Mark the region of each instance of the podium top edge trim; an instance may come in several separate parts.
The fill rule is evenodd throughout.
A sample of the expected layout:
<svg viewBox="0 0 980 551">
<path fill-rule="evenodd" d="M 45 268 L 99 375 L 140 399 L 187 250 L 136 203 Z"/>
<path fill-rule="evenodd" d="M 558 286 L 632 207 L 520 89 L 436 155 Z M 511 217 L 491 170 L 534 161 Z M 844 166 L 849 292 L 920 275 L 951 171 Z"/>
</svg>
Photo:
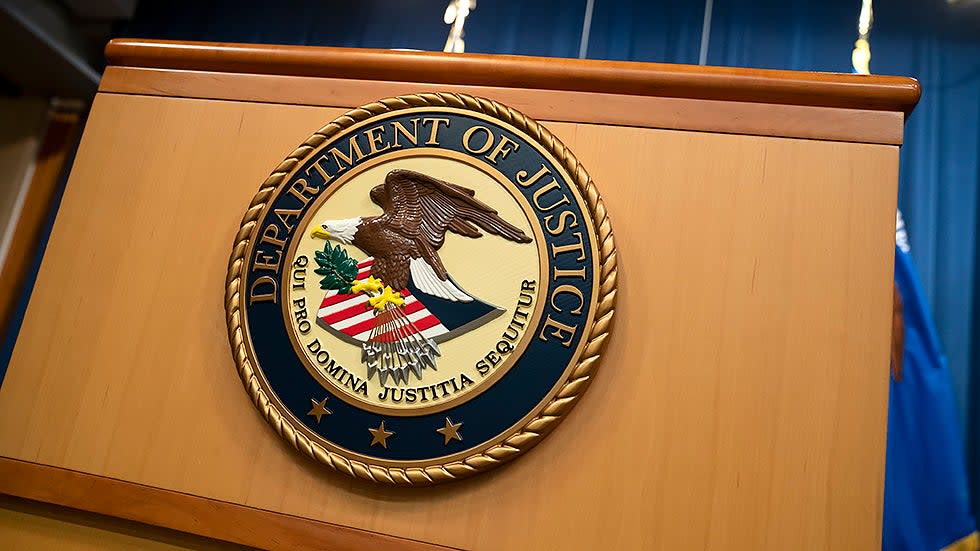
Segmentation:
<svg viewBox="0 0 980 551">
<path fill-rule="evenodd" d="M 904 77 L 666 64 L 657 63 L 481 54 L 449 54 L 437 52 L 155 40 L 143 39 L 114 39 L 107 44 L 105 54 L 109 65 L 117 66 L 295 76 L 404 81 L 437 84 L 475 85 L 636 95 L 842 108 L 910 113 L 920 98 L 921 90 L 916 79 Z"/>
</svg>

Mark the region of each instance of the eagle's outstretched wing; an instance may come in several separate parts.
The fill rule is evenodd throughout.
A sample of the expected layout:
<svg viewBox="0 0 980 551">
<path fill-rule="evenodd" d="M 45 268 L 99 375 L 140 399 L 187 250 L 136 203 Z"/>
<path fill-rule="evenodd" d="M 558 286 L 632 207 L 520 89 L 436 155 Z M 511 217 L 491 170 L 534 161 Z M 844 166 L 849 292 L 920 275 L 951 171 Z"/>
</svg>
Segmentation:
<svg viewBox="0 0 980 551">
<path fill-rule="evenodd" d="M 502 219 L 494 209 L 475 198 L 475 191 L 410 170 L 400 169 L 388 172 L 384 183 L 373 188 L 370 194 L 372 201 L 385 209 L 382 217 L 389 228 L 413 240 L 418 246 L 421 257 L 430 265 L 441 280 L 447 280 L 447 273 L 436 251 L 443 245 L 447 230 L 473 239 L 482 236 L 480 229 L 515 242 L 526 243 L 532 240 L 522 230 Z"/>
</svg>

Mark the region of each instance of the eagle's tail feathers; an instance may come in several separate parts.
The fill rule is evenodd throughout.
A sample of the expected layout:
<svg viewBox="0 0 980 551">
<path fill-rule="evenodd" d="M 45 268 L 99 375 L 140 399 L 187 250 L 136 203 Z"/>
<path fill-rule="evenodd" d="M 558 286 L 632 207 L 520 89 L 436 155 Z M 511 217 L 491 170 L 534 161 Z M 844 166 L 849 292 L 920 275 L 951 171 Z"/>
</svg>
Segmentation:
<svg viewBox="0 0 980 551">
<path fill-rule="evenodd" d="M 418 248 L 422 258 L 433 270 L 437 278 L 441 280 L 448 280 L 448 273 L 437 252 L 426 238 L 422 237 L 416 239 L 415 242 Z"/>
<path fill-rule="evenodd" d="M 438 277 L 434 269 L 423 258 L 413 258 L 410 263 L 410 270 L 412 281 L 419 290 L 428 294 L 447 300 L 455 302 L 473 302 L 473 298 L 454 284 L 448 277 L 445 281 Z"/>
</svg>

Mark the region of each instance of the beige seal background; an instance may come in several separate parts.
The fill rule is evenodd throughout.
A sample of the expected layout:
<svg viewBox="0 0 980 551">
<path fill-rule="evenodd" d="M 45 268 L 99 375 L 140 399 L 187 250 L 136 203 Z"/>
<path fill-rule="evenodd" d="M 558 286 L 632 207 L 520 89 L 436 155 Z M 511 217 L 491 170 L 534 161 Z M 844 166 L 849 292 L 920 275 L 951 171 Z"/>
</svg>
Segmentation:
<svg viewBox="0 0 980 551">
<path fill-rule="evenodd" d="M 446 410 L 472 398 L 493 385 L 519 358 L 527 344 L 526 333 L 537 324 L 545 303 L 547 267 L 544 237 L 540 225 L 531 223 L 532 207 L 517 189 L 508 189 L 504 175 L 476 159 L 453 151 L 410 149 L 396 152 L 359 164 L 318 196 L 309 212 L 297 226 L 285 260 L 289 264 L 301 254 L 311 260 L 315 250 L 323 249 L 324 240 L 310 236 L 310 230 L 324 220 L 380 215 L 383 210 L 369 198 L 370 189 L 383 181 L 388 171 L 397 168 L 410 169 L 476 190 L 476 198 L 493 207 L 504 219 L 518 227 L 535 241 L 531 243 L 517 243 L 488 234 L 474 239 L 449 233 L 439 255 L 457 284 L 478 299 L 503 309 L 502 313 L 488 323 L 439 344 L 441 356 L 436 360 L 437 370 L 424 370 L 421 382 L 413 374 L 407 384 L 395 385 L 389 381 L 388 388 L 420 387 L 465 375 L 476 383 L 444 399 L 425 403 L 393 403 L 379 400 L 377 396 L 382 387 L 377 376 L 367 381 L 367 397 L 361 396 L 326 374 L 305 344 L 317 338 L 333 359 L 361 380 L 367 380 L 367 367 L 361 362 L 361 346 L 344 341 L 316 324 L 307 335 L 302 335 L 291 312 L 294 299 L 304 298 L 310 319 L 314 317 L 326 291 L 320 289 L 312 260 L 303 290 L 295 290 L 292 285 L 282 285 L 284 317 L 291 337 L 307 368 L 322 385 L 357 407 L 387 415 L 420 415 Z M 476 365 L 497 344 L 513 315 L 523 279 L 537 282 L 530 318 L 519 336 L 520 345 L 486 376 L 479 375 Z M 341 245 L 356 261 L 369 256 L 352 245 Z"/>
</svg>

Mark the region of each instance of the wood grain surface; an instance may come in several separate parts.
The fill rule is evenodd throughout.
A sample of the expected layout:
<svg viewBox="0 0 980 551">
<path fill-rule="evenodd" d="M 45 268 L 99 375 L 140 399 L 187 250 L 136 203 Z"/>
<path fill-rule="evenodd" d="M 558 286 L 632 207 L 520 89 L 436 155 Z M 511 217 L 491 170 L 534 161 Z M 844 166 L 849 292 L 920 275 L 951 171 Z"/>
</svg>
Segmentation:
<svg viewBox="0 0 980 551">
<path fill-rule="evenodd" d="M 489 98 L 517 109 L 538 120 L 699 131 L 898 145 L 902 143 L 905 117 L 901 112 L 714 100 L 605 93 L 414 82 L 378 81 L 351 79 L 121 67 L 110 66 L 104 73 L 99 90 L 104 92 L 337 107 L 360 106 L 382 98 L 426 92 L 451 92 Z"/>
<path fill-rule="evenodd" d="M 0 457 L 0 493 L 162 527 L 228 542 L 277 551 L 362 551 L 366 549 L 381 549 L 393 551 L 445 551 L 449 548 L 296 517 L 84 473 Z"/>
<path fill-rule="evenodd" d="M 377 487 L 331 472 L 291 451 L 262 420 L 242 389 L 228 348 L 222 300 L 227 258 L 243 211 L 262 180 L 293 148 L 344 109 L 103 94 L 95 102 L 0 397 L 0 455 L 297 517 L 465 549 L 874 549 L 879 546 L 883 490 L 893 238 L 899 148 L 890 146 L 548 122 L 595 178 L 612 218 L 621 263 L 617 320 L 602 366 L 589 392 L 551 437 L 514 463 L 466 481 L 424 489 Z"/>
<path fill-rule="evenodd" d="M 904 77 L 858 75 L 614 61 L 496 55 L 293 46 L 148 40 L 144 39 L 114 39 L 107 46 L 105 52 L 109 64 L 120 66 L 297 76 L 336 77 L 340 78 L 595 92 L 622 94 L 881 110 L 909 113 L 918 101 L 921 92 L 916 80 Z"/>
<path fill-rule="evenodd" d="M 248 547 L 103 515 L 95 514 L 40 502 L 0 495 L 0 543 L 5 551 L 256 551 L 255 547 Z"/>
</svg>

